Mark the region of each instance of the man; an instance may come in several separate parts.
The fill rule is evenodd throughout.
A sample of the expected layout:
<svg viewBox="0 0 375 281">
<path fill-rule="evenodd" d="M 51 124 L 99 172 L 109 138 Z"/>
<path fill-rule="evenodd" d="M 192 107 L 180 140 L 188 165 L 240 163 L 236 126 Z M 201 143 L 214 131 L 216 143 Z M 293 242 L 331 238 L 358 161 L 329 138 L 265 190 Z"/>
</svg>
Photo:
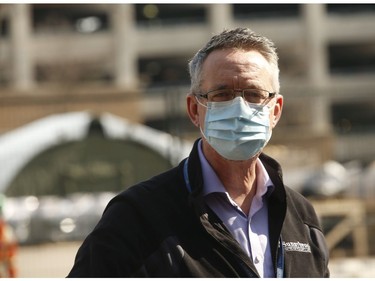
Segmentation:
<svg viewBox="0 0 375 281">
<path fill-rule="evenodd" d="M 187 97 L 187 111 L 192 122 L 200 130 L 202 138 L 196 141 L 189 157 L 173 169 L 132 187 L 115 197 L 109 204 L 94 231 L 88 236 L 79 250 L 69 277 L 294 277 L 328 277 L 328 251 L 315 213 L 309 202 L 296 192 L 284 186 L 280 167 L 276 161 L 261 153 L 281 115 L 284 98 L 279 94 L 278 59 L 273 42 L 245 28 L 237 28 L 214 36 L 190 61 L 191 92 Z"/>
</svg>

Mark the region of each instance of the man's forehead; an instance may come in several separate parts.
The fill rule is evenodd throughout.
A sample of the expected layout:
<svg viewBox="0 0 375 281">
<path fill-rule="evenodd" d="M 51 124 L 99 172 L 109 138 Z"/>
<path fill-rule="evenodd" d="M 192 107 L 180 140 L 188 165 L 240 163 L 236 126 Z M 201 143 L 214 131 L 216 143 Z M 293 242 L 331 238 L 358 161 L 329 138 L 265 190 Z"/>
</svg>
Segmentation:
<svg viewBox="0 0 375 281">
<path fill-rule="evenodd" d="M 202 69 L 202 76 L 201 84 L 207 82 L 211 83 L 210 87 L 221 88 L 233 88 L 254 87 L 258 88 L 264 86 L 264 80 L 270 80 L 272 73 L 270 65 L 260 53 L 256 51 L 234 50 L 228 50 L 218 50 L 210 54 L 211 55 L 205 62 Z"/>
<path fill-rule="evenodd" d="M 211 53 L 206 59 L 203 64 L 203 72 L 209 69 L 211 72 L 213 67 L 215 71 L 235 71 L 242 72 L 253 71 L 257 71 L 264 68 L 269 69 L 270 65 L 268 61 L 258 51 L 230 50 L 225 49 L 223 50 L 217 50 Z"/>
</svg>

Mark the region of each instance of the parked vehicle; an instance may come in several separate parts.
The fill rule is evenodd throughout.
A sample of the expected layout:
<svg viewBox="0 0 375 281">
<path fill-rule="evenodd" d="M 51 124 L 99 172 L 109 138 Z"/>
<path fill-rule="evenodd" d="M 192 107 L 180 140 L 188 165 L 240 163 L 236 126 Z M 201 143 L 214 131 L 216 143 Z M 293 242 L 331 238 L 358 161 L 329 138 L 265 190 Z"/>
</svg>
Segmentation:
<svg viewBox="0 0 375 281">
<path fill-rule="evenodd" d="M 98 222 L 106 205 L 115 194 L 110 192 L 102 192 L 100 193 L 73 193 L 66 197 L 52 196 L 46 196 L 36 197 L 32 196 L 7 198 L 4 212 L 5 218 L 9 224 L 13 227 L 16 237 L 20 244 L 32 244 L 50 242 L 66 241 L 81 240 L 85 238 Z"/>
</svg>

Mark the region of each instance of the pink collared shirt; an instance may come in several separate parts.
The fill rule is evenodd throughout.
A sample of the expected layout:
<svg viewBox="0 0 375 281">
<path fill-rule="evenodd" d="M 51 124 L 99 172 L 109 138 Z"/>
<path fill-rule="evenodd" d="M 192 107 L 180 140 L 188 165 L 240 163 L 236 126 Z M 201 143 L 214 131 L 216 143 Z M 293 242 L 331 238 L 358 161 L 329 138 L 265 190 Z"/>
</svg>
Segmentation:
<svg viewBox="0 0 375 281">
<path fill-rule="evenodd" d="M 269 241 L 268 222 L 268 213 L 267 202 L 264 198 L 270 188 L 274 186 L 268 174 L 260 160 L 257 158 L 257 190 L 252 202 L 251 207 L 248 214 L 245 214 L 237 204 L 231 198 L 225 188 L 208 162 L 203 154 L 200 141 L 198 148 L 202 171 L 204 184 L 203 189 L 203 193 L 206 203 L 216 214 L 223 222 L 227 228 L 242 247 L 243 249 L 252 260 L 260 276 L 266 278 L 275 277 Z"/>
</svg>

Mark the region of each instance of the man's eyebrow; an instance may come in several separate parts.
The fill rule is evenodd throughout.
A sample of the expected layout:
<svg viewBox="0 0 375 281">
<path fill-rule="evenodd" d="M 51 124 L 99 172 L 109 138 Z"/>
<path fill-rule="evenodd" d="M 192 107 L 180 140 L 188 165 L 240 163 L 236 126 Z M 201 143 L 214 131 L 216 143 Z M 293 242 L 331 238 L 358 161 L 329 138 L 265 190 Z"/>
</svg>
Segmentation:
<svg viewBox="0 0 375 281">
<path fill-rule="evenodd" d="M 229 89 L 230 87 L 226 84 L 220 84 L 216 86 L 215 89 L 221 90 L 222 89 Z"/>
<path fill-rule="evenodd" d="M 260 83 L 258 83 L 253 81 L 249 83 L 246 83 L 246 86 L 241 89 L 263 89 L 263 88 Z M 233 89 L 233 87 L 228 85 L 229 84 L 218 84 L 216 85 L 210 89 L 209 90 L 209 91 L 218 90 L 229 89 Z"/>
<path fill-rule="evenodd" d="M 252 81 L 250 82 L 245 84 L 248 85 L 243 88 L 245 89 L 262 89 L 264 88 L 261 83 L 258 83 L 254 81 Z"/>
<path fill-rule="evenodd" d="M 233 88 L 227 85 L 229 84 L 218 84 L 208 90 L 209 91 L 222 90 L 226 89 L 230 89 Z"/>
</svg>

